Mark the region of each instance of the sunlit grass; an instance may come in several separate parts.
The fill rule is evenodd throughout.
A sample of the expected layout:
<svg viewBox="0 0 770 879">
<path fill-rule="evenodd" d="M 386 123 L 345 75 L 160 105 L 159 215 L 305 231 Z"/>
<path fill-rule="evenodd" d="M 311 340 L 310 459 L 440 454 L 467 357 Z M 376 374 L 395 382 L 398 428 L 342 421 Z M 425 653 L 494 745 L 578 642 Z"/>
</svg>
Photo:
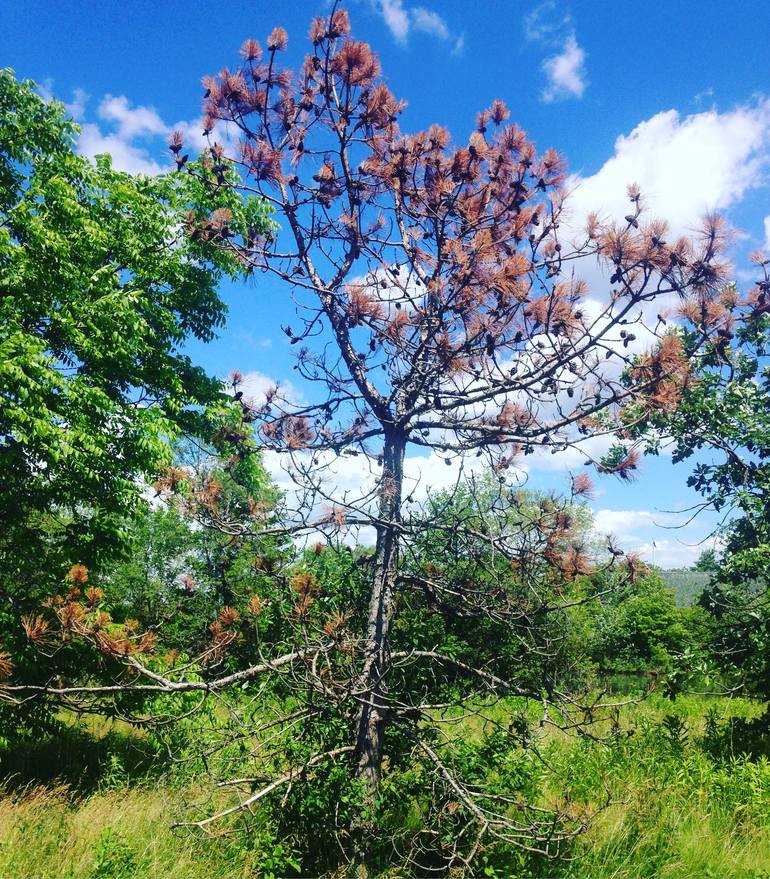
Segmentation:
<svg viewBox="0 0 770 879">
<path fill-rule="evenodd" d="M 552 805 L 569 797 L 577 813 L 611 801 L 574 845 L 569 862 L 553 865 L 551 876 L 573 879 L 633 879 L 709 877 L 731 879 L 761 879 L 770 875 L 770 763 L 764 757 L 717 759 L 701 746 L 705 716 L 710 709 L 718 722 L 734 716 L 756 717 L 765 706 L 750 700 L 683 696 L 672 702 L 655 692 L 639 703 L 620 709 L 620 732 L 610 747 L 556 732 L 544 734 L 541 744 L 549 766 L 542 802 Z M 78 760 L 89 740 L 101 755 L 98 777 L 78 786 L 72 764 L 66 767 L 69 785 L 58 783 L 20 785 L 17 775 L 0 795 L 0 876 L 4 879 L 126 879 L 161 876 L 170 879 L 229 878 L 263 875 L 266 853 L 257 833 L 243 833 L 216 839 L 170 826 L 185 814 L 185 804 L 204 799 L 210 779 L 189 777 L 179 772 L 147 772 L 143 757 L 131 774 L 122 761 L 133 746 L 144 746 L 143 736 L 123 727 L 118 730 L 95 719 L 77 733 L 58 756 Z M 485 721 L 475 714 L 449 726 L 451 736 L 460 732 L 471 738 L 482 735 Z M 519 703 L 500 702 L 484 707 L 487 720 L 508 724 Z M 541 714 L 533 707 L 526 714 L 536 726 Z M 418 809 L 413 818 L 416 828 L 422 820 Z"/>
<path fill-rule="evenodd" d="M 220 879 L 258 875 L 260 852 L 249 844 L 249 839 L 215 839 L 170 827 L 179 807 L 179 791 L 172 786 L 160 784 L 98 791 L 82 798 L 75 797 L 70 789 L 62 786 L 35 787 L 0 796 L 0 875 L 5 879 L 136 879 L 140 877 L 163 877 L 167 879 L 200 879 L 205 876 Z"/>
</svg>

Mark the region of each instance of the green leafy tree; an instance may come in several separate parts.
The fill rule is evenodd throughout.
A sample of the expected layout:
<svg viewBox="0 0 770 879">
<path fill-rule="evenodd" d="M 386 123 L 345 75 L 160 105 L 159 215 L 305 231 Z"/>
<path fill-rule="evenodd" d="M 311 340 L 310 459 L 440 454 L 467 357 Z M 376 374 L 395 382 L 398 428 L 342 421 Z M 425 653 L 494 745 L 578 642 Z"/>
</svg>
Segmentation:
<svg viewBox="0 0 770 879">
<path fill-rule="evenodd" d="M 227 311 L 216 290 L 221 278 L 241 271 L 239 261 L 215 245 L 232 228 L 251 235 L 272 233 L 268 209 L 261 199 L 234 198 L 225 183 L 231 171 L 227 162 L 192 175 L 132 176 L 112 169 L 108 155 L 93 163 L 76 154 L 78 127 L 66 118 L 62 105 L 42 101 L 31 82 L 18 82 L 8 69 L 0 71 L 0 355 L 0 642 L 23 663 L 20 618 L 59 586 L 71 565 L 98 566 L 121 550 L 142 500 L 143 483 L 156 477 L 171 463 L 171 440 L 184 434 L 196 434 L 219 446 L 227 445 L 226 424 L 240 419 L 240 411 L 218 382 L 192 363 L 183 348 L 190 339 L 211 340 Z M 190 212 L 210 218 L 208 232 L 190 237 L 183 232 Z"/>
<path fill-rule="evenodd" d="M 710 613 L 715 623 L 711 653 L 722 669 L 738 676 L 737 681 L 765 698 L 770 695 L 770 441 L 770 260 L 761 252 L 752 257 L 759 275 L 756 285 L 742 296 L 734 286 L 726 287 L 720 299 L 731 309 L 732 317 L 693 362 L 695 372 L 675 407 L 662 407 L 638 422 L 634 429 L 672 436 L 675 461 L 692 460 L 696 463 L 688 482 L 704 497 L 704 505 L 723 513 L 726 523 L 722 529 L 723 543 L 718 556 L 704 554 L 695 567 L 712 572 L 711 582 L 699 601 Z M 716 312 L 701 315 L 701 327 L 720 319 Z M 690 335 L 684 334 L 685 344 L 691 344 Z"/>
<path fill-rule="evenodd" d="M 563 607 L 566 595 L 583 595 L 585 582 L 594 569 L 596 557 L 590 544 L 592 518 L 579 493 L 591 493 L 585 478 L 574 484 L 571 498 L 507 486 L 495 473 L 489 471 L 429 497 L 425 511 L 426 529 L 418 535 L 405 562 L 405 579 L 415 585 L 413 596 L 406 600 L 410 609 L 401 613 L 395 639 L 405 638 L 404 647 L 420 643 L 436 643 L 438 652 L 495 669 L 495 673 L 534 687 L 565 688 L 575 685 L 579 676 L 570 633 L 572 626 L 570 613 Z M 529 608 L 538 621 L 522 618 L 520 626 L 511 623 L 511 610 Z M 489 602 L 499 600 L 501 591 L 506 593 L 507 610 L 490 613 Z M 533 582 L 538 581 L 539 600 L 533 598 Z M 448 590 L 440 587 L 443 582 L 452 584 Z"/>
<path fill-rule="evenodd" d="M 595 659 L 603 668 L 636 671 L 652 668 L 664 670 L 670 665 L 671 658 L 684 650 L 689 641 L 683 613 L 676 606 L 673 593 L 655 572 L 647 572 L 627 588 L 615 594 L 595 619 L 592 650 Z"/>
<path fill-rule="evenodd" d="M 221 385 L 193 364 L 182 348 L 189 339 L 210 340 L 225 318 L 225 307 L 215 289 L 222 275 L 238 272 L 238 262 L 209 243 L 180 234 L 189 210 L 225 212 L 232 226 L 270 228 L 265 204 L 232 199 L 224 186 L 215 191 L 193 175 L 133 176 L 113 170 L 106 155 L 92 163 L 76 154 L 77 129 L 58 104 L 43 102 L 29 82 L 19 83 L 7 69 L 0 73 L 0 257 L 0 431 L 0 565 L 4 579 L 25 580 L 28 563 L 42 547 L 60 551 L 59 575 L 73 562 L 89 563 L 118 542 L 127 517 L 140 499 L 139 478 L 155 476 L 170 460 L 169 440 L 183 432 L 201 432 L 207 428 L 202 408 L 225 403 Z"/>
<path fill-rule="evenodd" d="M 189 656 L 201 653 L 212 639 L 210 626 L 225 607 L 243 613 L 253 595 L 261 595 L 267 603 L 276 588 L 277 575 L 294 556 L 290 546 L 282 536 L 266 536 L 253 526 L 256 517 L 261 526 L 274 515 L 281 496 L 266 473 L 258 453 L 242 446 L 239 454 L 225 458 L 208 449 L 190 444 L 177 455 L 178 465 L 156 483 L 156 503 L 144 507 L 132 523 L 128 556 L 106 570 L 101 579 L 111 604 L 113 619 L 136 619 L 141 630 L 155 629 L 163 647 Z M 228 522 L 228 529 L 209 528 L 211 515 Z M 269 640 L 276 635 L 275 628 L 263 625 L 261 635 Z M 231 650 L 228 655 L 233 665 L 238 666 L 239 650 Z"/>
<path fill-rule="evenodd" d="M 713 549 L 703 551 L 692 567 L 692 571 L 709 573 L 718 570 L 718 564 L 716 551 Z"/>
</svg>

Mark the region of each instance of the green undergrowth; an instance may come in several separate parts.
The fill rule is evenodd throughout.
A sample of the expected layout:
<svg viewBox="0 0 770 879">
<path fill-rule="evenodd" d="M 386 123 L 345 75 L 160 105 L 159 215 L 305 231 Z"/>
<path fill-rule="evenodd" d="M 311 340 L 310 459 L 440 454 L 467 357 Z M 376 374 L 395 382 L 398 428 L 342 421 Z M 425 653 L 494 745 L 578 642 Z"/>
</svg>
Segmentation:
<svg viewBox="0 0 770 879">
<path fill-rule="evenodd" d="M 764 706 L 751 700 L 686 696 L 671 701 L 655 694 L 640 703 L 623 706 L 615 718 L 595 727 L 605 742 L 545 731 L 537 748 L 542 761 L 540 795 L 544 805 L 567 807 L 577 816 L 596 812 L 587 832 L 576 840 L 564 861 L 548 865 L 511 867 L 511 854 L 489 847 L 480 870 L 486 877 L 551 876 L 561 879 L 623 879 L 721 877 L 728 879 L 763 879 L 770 876 L 770 765 Z M 146 737 L 123 726 L 86 719 L 22 749 L 0 748 L 0 761 L 6 781 L 0 800 L 0 875 L 5 879 L 126 879 L 161 876 L 174 879 L 301 876 L 300 850 L 307 840 L 278 836 L 257 812 L 246 829 L 219 837 L 171 825 L 185 814 L 186 804 L 204 795 L 208 778 L 190 775 L 154 752 Z M 514 718 L 521 705 L 499 702 L 485 709 L 496 724 Z M 470 740 L 483 734 L 483 723 L 475 716 L 454 723 Z M 404 819 L 417 827 L 423 819 L 418 799 Z M 393 870 L 388 875 L 400 878 L 411 874 Z"/>
</svg>

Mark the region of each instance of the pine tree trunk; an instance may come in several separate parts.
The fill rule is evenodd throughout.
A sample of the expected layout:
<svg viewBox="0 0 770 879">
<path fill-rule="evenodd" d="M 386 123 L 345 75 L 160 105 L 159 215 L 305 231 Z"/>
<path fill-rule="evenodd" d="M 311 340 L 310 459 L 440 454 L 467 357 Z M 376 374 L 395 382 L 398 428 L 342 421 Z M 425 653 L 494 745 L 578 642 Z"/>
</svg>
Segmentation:
<svg viewBox="0 0 770 879">
<path fill-rule="evenodd" d="M 398 563 L 405 440 L 401 435 L 387 433 L 385 439 L 382 476 L 379 493 L 379 521 L 376 527 L 377 536 L 363 665 L 356 692 L 361 701 L 356 748 L 356 776 L 364 785 L 364 806 L 367 817 L 357 822 L 353 829 L 357 875 L 367 876 L 365 864 L 373 829 L 373 813 L 381 773 L 386 722 L 385 691 L 390 649 L 390 633 L 395 604 L 395 587 Z"/>
</svg>

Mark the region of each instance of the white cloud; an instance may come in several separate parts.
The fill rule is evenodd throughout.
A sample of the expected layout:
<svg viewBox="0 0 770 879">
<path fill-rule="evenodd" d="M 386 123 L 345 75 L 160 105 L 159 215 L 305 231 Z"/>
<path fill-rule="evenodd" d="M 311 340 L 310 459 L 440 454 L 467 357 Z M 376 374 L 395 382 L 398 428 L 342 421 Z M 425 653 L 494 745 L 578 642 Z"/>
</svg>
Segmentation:
<svg viewBox="0 0 770 879">
<path fill-rule="evenodd" d="M 667 521 L 666 514 L 659 514 L 646 510 L 619 510 L 601 509 L 594 512 L 594 526 L 596 531 L 603 534 L 612 534 L 622 540 L 626 540 L 641 528 L 660 525 Z"/>
<path fill-rule="evenodd" d="M 650 563 L 664 569 L 687 568 L 692 566 L 698 559 L 703 552 L 716 546 L 717 542 L 713 537 L 691 543 L 676 540 L 662 539 L 639 542 L 629 548 Z"/>
<path fill-rule="evenodd" d="M 37 91 L 44 102 L 49 103 L 56 99 L 53 93 L 53 82 L 52 78 L 48 77 L 37 83 Z"/>
<path fill-rule="evenodd" d="M 185 149 L 194 154 L 209 146 L 210 142 L 203 133 L 203 117 L 192 120 L 182 120 L 177 122 L 167 130 L 179 131 L 183 137 Z M 218 121 L 210 140 L 221 144 L 229 154 L 233 154 L 237 151 L 237 147 L 240 140 L 241 132 L 235 124 L 222 121 Z"/>
<path fill-rule="evenodd" d="M 107 153 L 111 154 L 113 168 L 133 174 L 156 175 L 169 169 L 169 162 L 164 167 L 154 158 L 164 151 L 155 141 L 160 137 L 166 138 L 171 129 L 153 108 L 141 105 L 133 107 L 127 97 L 106 94 L 101 101 L 97 110 L 98 116 L 107 127 L 94 121 L 83 121 L 90 97 L 82 88 L 74 88 L 70 101 L 63 101 L 66 112 L 82 126 L 77 148 L 80 154 L 92 159 L 97 155 Z M 47 102 L 57 99 L 53 92 L 53 80 L 48 78 L 38 85 L 38 93 Z M 201 128 L 198 124 L 183 122 L 178 124 L 186 133 Z"/>
<path fill-rule="evenodd" d="M 586 56 L 585 52 L 578 44 L 574 33 L 570 33 L 567 38 L 562 51 L 558 54 L 547 59 L 543 63 L 543 69 L 548 78 L 548 84 L 542 94 L 543 100 L 547 103 L 572 97 L 581 98 L 585 90 L 587 83 L 585 68 L 584 64 Z"/>
<path fill-rule="evenodd" d="M 523 22 L 525 37 L 530 42 L 550 43 L 557 42 L 563 37 L 564 33 L 572 29 L 571 15 L 563 9 L 559 9 L 555 0 L 546 0 L 528 13 L 524 18 Z"/>
<path fill-rule="evenodd" d="M 604 435 L 584 437 L 565 449 L 550 448 L 541 446 L 536 447 L 534 453 L 525 459 L 529 467 L 534 470 L 565 473 L 578 470 L 589 460 L 599 460 L 608 452 L 613 443 L 618 441 L 610 436 Z"/>
<path fill-rule="evenodd" d="M 82 88 L 76 88 L 72 90 L 72 98 L 70 102 L 62 101 L 67 114 L 76 121 L 79 121 L 83 116 L 89 96 Z M 57 99 L 53 92 L 53 79 L 49 77 L 37 84 L 37 91 L 41 98 L 47 103 Z"/>
<path fill-rule="evenodd" d="M 182 120 L 173 125 L 167 124 L 154 108 L 142 105 L 133 106 L 127 97 L 106 94 L 99 105 L 98 116 L 101 122 L 90 121 L 82 124 L 78 149 L 81 154 L 91 158 L 101 153 L 111 153 L 114 168 L 134 174 L 140 173 L 154 175 L 167 171 L 173 166 L 169 158 L 157 160 L 168 155 L 166 140 L 172 130 L 180 131 L 184 139 L 186 149 L 193 155 L 209 144 L 203 133 L 202 120 Z M 234 126 L 219 124 L 213 136 L 214 140 L 224 145 L 228 151 L 233 151 L 238 134 Z M 76 118 L 84 113 L 88 97 L 80 88 L 73 91 L 73 103 L 66 105 Z"/>
<path fill-rule="evenodd" d="M 421 7 L 415 7 L 411 12 L 412 25 L 415 31 L 420 31 L 432 35 L 441 40 L 448 40 L 451 36 L 448 26 L 442 17 L 435 12 Z"/>
<path fill-rule="evenodd" d="M 663 218 L 671 226 L 667 238 L 693 234 L 705 213 L 715 210 L 725 212 L 742 201 L 749 192 L 767 184 L 766 170 L 770 161 L 770 99 L 720 113 L 714 110 L 683 116 L 675 110 L 663 111 L 641 122 L 631 131 L 616 138 L 613 153 L 595 174 L 589 175 L 574 174 L 566 184 L 571 194 L 566 204 L 563 226 L 563 238 L 581 240 L 586 215 L 594 210 L 605 220 L 622 220 L 631 207 L 626 192 L 627 184 L 636 183 L 641 187 L 646 219 Z M 578 271 L 594 293 L 584 304 L 598 312 L 604 307 L 609 284 L 605 265 L 583 260 Z M 653 335 L 638 323 L 633 330 L 637 340 L 627 349 L 616 346 L 620 354 L 636 353 L 649 346 Z M 648 304 L 644 313 L 649 326 L 655 325 L 657 313 L 677 303 L 674 293 Z M 621 362 L 616 358 L 608 362 L 609 367 L 619 368 Z"/>
<path fill-rule="evenodd" d="M 547 78 L 547 86 L 543 89 L 542 96 L 543 101 L 548 103 L 571 98 L 581 98 L 588 84 L 585 67 L 586 54 L 583 48 L 578 44 L 574 25 L 570 14 L 554 0 L 545 0 L 524 17 L 523 24 L 525 37 L 528 42 L 537 43 L 554 53 L 543 61 L 542 68 Z"/>
<path fill-rule="evenodd" d="M 65 108 L 67 112 L 75 121 L 79 121 L 84 115 L 89 96 L 82 88 L 74 88 L 72 94 L 72 100 L 64 103 Z"/>
<path fill-rule="evenodd" d="M 647 561 L 663 568 L 673 568 L 688 567 L 696 561 L 702 552 L 717 545 L 718 538 L 705 532 L 699 520 L 688 521 L 689 515 L 645 510 L 619 510 L 601 509 L 594 511 L 594 531 L 599 535 L 613 535 L 620 547 L 626 551 L 638 553 Z M 674 532 L 682 537 L 660 536 Z"/>
<path fill-rule="evenodd" d="M 152 108 L 140 105 L 133 107 L 126 97 L 106 94 L 98 106 L 98 117 L 108 125 L 107 131 L 95 121 L 81 124 L 81 133 L 78 144 L 79 153 L 90 158 L 108 152 L 112 157 L 112 164 L 115 169 L 133 174 L 157 175 L 168 169 L 168 164 L 164 166 L 154 157 L 162 151 L 154 140 L 168 135 L 170 128 Z M 85 109 L 87 96 L 80 88 L 73 91 L 73 104 L 67 105 L 82 115 Z"/>
<path fill-rule="evenodd" d="M 337 455 L 329 450 L 312 455 L 308 452 L 282 453 L 267 449 L 263 454 L 263 462 L 272 479 L 283 493 L 285 501 L 285 514 L 304 521 L 317 519 L 332 506 L 344 506 L 349 512 L 349 524 L 343 530 L 342 541 L 350 545 L 357 543 L 369 545 L 375 542 L 375 531 L 371 525 L 350 523 L 362 519 L 366 521 L 376 508 L 377 500 L 375 492 L 382 470 L 376 458 L 359 455 Z M 447 466 L 443 455 L 433 452 L 426 455 L 410 455 L 405 459 L 403 495 L 406 509 L 424 503 L 429 496 L 446 489 L 451 489 L 483 466 L 478 458 L 468 459 L 463 463 L 454 457 Z M 312 543 L 320 537 L 317 530 L 300 536 L 300 542 Z M 315 458 L 315 465 L 311 467 L 311 458 Z"/>
<path fill-rule="evenodd" d="M 460 54 L 464 46 L 464 34 L 454 35 L 451 31 L 445 19 L 438 13 L 422 6 L 406 7 L 403 0 L 371 0 L 374 9 L 380 14 L 395 40 L 400 43 L 406 45 L 411 32 L 423 33 L 429 35 L 442 42 L 452 44 L 452 54 Z"/>
<path fill-rule="evenodd" d="M 135 138 L 158 135 L 167 135 L 169 130 L 167 126 L 153 108 L 143 106 L 131 107 L 128 100 L 125 96 L 115 96 L 106 94 L 99 107 L 99 116 L 106 121 L 116 123 L 118 127 L 118 136 L 123 140 L 130 141 Z"/>
<path fill-rule="evenodd" d="M 765 241 L 764 245 L 767 250 L 770 250 L 770 216 L 766 216 L 764 219 L 764 229 Z"/>
<path fill-rule="evenodd" d="M 456 456 L 449 458 L 432 450 L 428 454 L 407 456 L 404 461 L 405 495 L 410 496 L 417 502 L 422 502 L 430 495 L 453 487 L 468 478 L 472 473 L 481 471 L 486 465 L 476 456 L 460 457 Z"/>
<path fill-rule="evenodd" d="M 268 391 L 278 388 L 278 394 L 281 400 L 294 406 L 302 405 L 306 402 L 301 392 L 289 381 L 278 381 L 258 371 L 251 371 L 244 374 L 239 384 L 239 388 L 243 393 L 245 399 L 250 400 L 257 405 L 263 405 Z"/>
<path fill-rule="evenodd" d="M 92 158 L 99 154 L 108 153 L 112 156 L 112 164 L 115 169 L 133 174 L 144 174 L 153 175 L 161 173 L 168 168 L 163 167 L 151 157 L 147 149 L 136 146 L 116 133 L 104 134 L 95 123 L 87 123 L 82 125 L 80 138 L 78 144 L 78 152 L 88 158 Z"/>
<path fill-rule="evenodd" d="M 666 218 L 676 235 L 692 230 L 706 211 L 726 209 L 741 200 L 748 191 L 765 183 L 764 171 L 770 158 L 770 99 L 753 105 L 743 106 L 723 114 L 712 110 L 683 117 L 674 109 L 659 113 L 637 125 L 629 134 L 618 136 L 614 146 L 614 153 L 595 174 L 585 177 L 575 174 L 568 184 L 573 193 L 568 203 L 572 211 L 582 218 L 591 211 L 598 211 L 615 218 L 622 218 L 628 212 L 627 185 L 635 182 L 640 185 L 649 215 Z"/>
<path fill-rule="evenodd" d="M 410 28 L 410 21 L 409 16 L 403 5 L 403 0 L 378 0 L 377 5 L 378 9 L 391 33 L 396 40 L 400 42 L 405 42 L 408 36 Z"/>
</svg>

